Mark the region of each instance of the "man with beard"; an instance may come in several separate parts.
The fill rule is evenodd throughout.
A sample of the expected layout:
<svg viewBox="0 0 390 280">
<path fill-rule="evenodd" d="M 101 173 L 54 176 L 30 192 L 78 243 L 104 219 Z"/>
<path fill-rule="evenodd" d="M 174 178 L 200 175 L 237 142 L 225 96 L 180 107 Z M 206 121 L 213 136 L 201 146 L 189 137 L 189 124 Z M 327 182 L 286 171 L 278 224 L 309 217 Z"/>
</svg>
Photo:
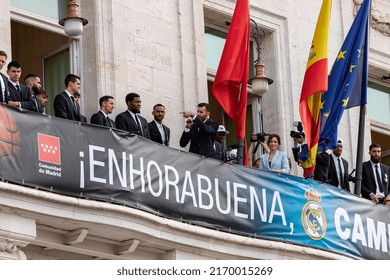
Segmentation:
<svg viewBox="0 0 390 280">
<path fill-rule="evenodd" d="M 180 146 L 184 148 L 190 142 L 189 152 L 194 153 L 208 157 L 213 157 L 219 159 L 214 146 L 215 138 L 219 125 L 210 118 L 210 105 L 207 103 L 199 103 L 197 106 L 197 111 L 196 115 L 190 112 L 182 112 L 183 118 L 192 118 L 187 120 L 187 123 L 180 139 Z"/>
<path fill-rule="evenodd" d="M 125 99 L 128 109 L 117 116 L 115 120 L 116 128 L 136 134 L 144 137 L 150 139 L 149 131 L 148 127 L 147 120 L 140 115 L 141 101 L 140 95 L 136 93 L 128 93 Z"/>
<path fill-rule="evenodd" d="M 382 203 L 390 207 L 389 181 L 389 167 L 381 163 L 381 145 L 373 143 L 369 147 L 370 160 L 363 163 L 362 174 L 362 195 L 363 197 L 371 200 L 376 203 Z"/>
<path fill-rule="evenodd" d="M 154 120 L 148 123 L 148 126 L 151 140 L 158 143 L 168 146 L 169 146 L 170 130 L 167 126 L 165 126 L 162 122 L 165 116 L 165 106 L 161 104 L 156 104 L 153 108 L 152 114 L 154 118 Z"/>
<path fill-rule="evenodd" d="M 328 174 L 328 183 L 343 190 L 350 191 L 349 183 L 348 178 L 348 162 L 343 158 L 341 156 L 343 149 L 343 141 L 340 139 L 338 139 L 336 148 L 332 150 L 332 154 L 330 156 L 330 162 Z"/>
</svg>

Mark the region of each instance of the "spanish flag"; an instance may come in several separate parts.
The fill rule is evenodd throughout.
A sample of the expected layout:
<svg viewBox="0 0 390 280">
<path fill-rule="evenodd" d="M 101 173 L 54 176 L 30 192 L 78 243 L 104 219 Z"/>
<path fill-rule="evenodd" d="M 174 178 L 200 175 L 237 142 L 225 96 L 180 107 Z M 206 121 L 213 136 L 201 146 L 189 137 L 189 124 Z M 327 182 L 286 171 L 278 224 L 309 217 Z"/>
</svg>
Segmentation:
<svg viewBox="0 0 390 280">
<path fill-rule="evenodd" d="M 306 177 L 314 173 L 315 161 L 317 152 L 320 128 L 320 114 L 322 93 L 328 90 L 328 37 L 332 0 L 323 0 L 314 35 L 309 55 L 300 98 L 300 114 L 306 137 L 309 153 L 309 158 L 300 164 L 304 169 L 304 176 Z"/>
</svg>

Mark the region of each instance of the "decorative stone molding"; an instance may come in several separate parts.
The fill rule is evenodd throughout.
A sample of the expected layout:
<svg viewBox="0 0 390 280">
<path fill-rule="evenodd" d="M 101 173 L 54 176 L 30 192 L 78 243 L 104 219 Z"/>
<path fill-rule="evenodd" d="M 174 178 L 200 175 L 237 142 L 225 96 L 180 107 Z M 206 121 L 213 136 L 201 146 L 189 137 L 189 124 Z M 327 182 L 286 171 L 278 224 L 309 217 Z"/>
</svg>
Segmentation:
<svg viewBox="0 0 390 280">
<path fill-rule="evenodd" d="M 390 14 L 385 12 L 390 10 L 390 6 L 387 2 L 383 1 L 380 4 L 380 9 L 376 7 L 378 4 L 376 0 L 372 0 L 371 13 L 371 27 L 375 30 L 388 37 L 390 37 Z M 353 0 L 355 6 L 354 11 L 354 15 L 356 15 L 363 1 L 364 0 Z"/>
<path fill-rule="evenodd" d="M 0 241 L 0 260 L 3 259 L 23 260 L 26 260 L 26 256 L 17 246 L 14 242 L 3 238 L 1 238 Z"/>
<path fill-rule="evenodd" d="M 0 239 L 0 251 L 5 251 L 9 253 L 15 253 L 18 249 L 16 245 L 11 241 L 9 241 L 5 239 Z"/>
<path fill-rule="evenodd" d="M 6 211 L 4 207 L 0 213 L 0 259 L 12 259 L 17 260 L 22 259 L 26 259 L 26 255 L 18 247 L 25 247 L 32 241 L 36 238 L 36 224 L 34 219 L 23 217 L 11 211 Z"/>
</svg>

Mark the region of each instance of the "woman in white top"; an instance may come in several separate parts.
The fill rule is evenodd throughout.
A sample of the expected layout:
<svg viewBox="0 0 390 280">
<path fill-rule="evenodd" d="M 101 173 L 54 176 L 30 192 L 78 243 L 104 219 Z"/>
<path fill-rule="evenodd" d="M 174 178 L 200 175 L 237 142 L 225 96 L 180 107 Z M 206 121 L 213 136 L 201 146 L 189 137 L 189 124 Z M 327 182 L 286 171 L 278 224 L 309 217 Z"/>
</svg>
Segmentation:
<svg viewBox="0 0 390 280">
<path fill-rule="evenodd" d="M 274 172 L 288 174 L 290 173 L 290 169 L 287 155 L 284 151 L 279 151 L 280 143 L 280 139 L 279 135 L 275 134 L 271 134 L 268 138 L 267 143 L 269 151 L 261 156 L 260 169 L 273 171 Z"/>
</svg>

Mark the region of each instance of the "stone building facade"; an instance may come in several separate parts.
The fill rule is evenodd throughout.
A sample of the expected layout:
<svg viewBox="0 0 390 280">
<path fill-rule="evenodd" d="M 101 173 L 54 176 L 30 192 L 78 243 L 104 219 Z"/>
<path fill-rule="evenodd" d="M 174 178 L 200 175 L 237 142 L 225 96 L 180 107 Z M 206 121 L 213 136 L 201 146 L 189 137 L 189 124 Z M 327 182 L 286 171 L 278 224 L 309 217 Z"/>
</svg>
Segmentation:
<svg viewBox="0 0 390 280">
<path fill-rule="evenodd" d="M 236 1 L 232 0 L 151 0 L 79 1 L 79 13 L 89 21 L 80 37 L 67 37 L 58 22 L 65 12 L 66 1 L 55 1 L 57 6 L 41 8 L 38 0 L 35 8 L 20 0 L 4 0 L 0 12 L 0 48 L 9 54 L 8 62 L 17 59 L 23 66 L 23 75 L 32 72 L 42 77 L 44 86 L 50 93 L 50 100 L 63 89 L 63 78 L 69 71 L 82 77 L 81 108 L 88 119 L 98 108 L 98 98 L 104 95 L 113 95 L 117 101 L 114 116 L 127 109 L 124 99 L 127 93 L 136 92 L 141 95 L 142 103 L 141 114 L 150 121 L 152 108 L 155 103 L 165 104 L 167 112 L 164 122 L 171 128 L 171 146 L 176 148 L 185 122 L 180 112 L 195 109 L 198 102 L 209 102 L 212 106 L 212 117 L 233 132 L 235 127 L 212 98 L 211 89 L 216 70 L 215 65 L 221 45 L 227 32 Z M 131 258 L 141 259 L 232 258 L 276 259 L 285 258 L 342 258 L 341 256 L 286 244 L 240 237 L 205 229 L 194 229 L 190 226 L 155 217 L 144 216 L 135 210 L 58 196 L 0 182 L 1 230 L 0 258 L 20 259 Z M 261 57 L 266 66 L 266 75 L 274 80 L 266 94 L 260 98 L 250 93 L 248 100 L 247 134 L 262 130 L 281 135 L 282 147 L 292 158 L 290 133 L 292 122 L 299 119 L 299 98 L 309 50 L 322 0 L 272 1 L 250 0 L 250 16 L 263 30 Z M 372 0 L 369 64 L 370 95 L 366 123 L 365 146 L 373 142 L 381 142 L 386 163 L 390 161 L 390 25 L 390 5 L 387 0 Z M 334 61 L 362 0 L 334 0 L 329 38 L 329 66 Z M 356 159 L 359 108 L 355 108 L 345 112 L 339 128 L 340 137 L 344 140 L 344 156 L 355 167 Z M 293 164 L 293 174 L 301 175 L 301 170 Z M 232 132 L 226 143 L 231 145 L 235 140 Z M 108 232 L 113 226 L 118 231 L 113 237 Z M 250 60 L 256 60 L 256 50 Z M 125 219 L 129 216 L 134 217 L 132 222 Z M 153 236 L 160 236 L 157 242 Z M 252 37 L 252 49 L 255 45 Z"/>
</svg>

